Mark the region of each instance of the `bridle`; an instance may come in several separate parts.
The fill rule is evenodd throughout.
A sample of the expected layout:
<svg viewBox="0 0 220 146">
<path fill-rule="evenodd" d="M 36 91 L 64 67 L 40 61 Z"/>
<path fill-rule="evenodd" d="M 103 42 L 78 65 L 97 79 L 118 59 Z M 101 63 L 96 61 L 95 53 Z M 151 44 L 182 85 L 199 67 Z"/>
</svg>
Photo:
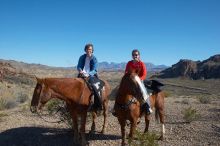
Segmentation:
<svg viewBox="0 0 220 146">
<path fill-rule="evenodd" d="M 141 97 L 135 97 L 135 95 L 140 95 L 138 94 L 140 91 L 139 87 L 135 87 L 137 88 L 132 88 L 132 92 L 133 94 L 132 98 L 131 98 L 127 101 L 128 102 L 123 104 L 115 102 L 116 106 L 116 108 L 119 107 L 121 109 L 126 110 L 130 108 L 128 107 L 132 104 L 136 104 L 138 100 L 136 99 Z M 120 98 L 121 94 L 120 96 L 119 94 L 117 98 Z"/>
</svg>

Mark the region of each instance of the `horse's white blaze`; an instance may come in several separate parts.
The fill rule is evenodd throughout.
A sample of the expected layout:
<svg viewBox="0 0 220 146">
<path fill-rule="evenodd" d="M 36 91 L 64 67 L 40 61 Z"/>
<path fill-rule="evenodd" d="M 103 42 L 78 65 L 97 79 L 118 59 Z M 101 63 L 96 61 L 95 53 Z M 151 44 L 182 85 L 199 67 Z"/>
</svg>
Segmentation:
<svg viewBox="0 0 220 146">
<path fill-rule="evenodd" d="M 163 124 L 161 124 L 161 130 L 162 134 L 165 134 L 165 125 Z"/>
<path fill-rule="evenodd" d="M 144 100 L 144 101 L 148 101 L 147 100 L 149 97 L 145 88 L 143 84 L 138 76 L 135 76 L 135 79 L 140 87 Z"/>
</svg>

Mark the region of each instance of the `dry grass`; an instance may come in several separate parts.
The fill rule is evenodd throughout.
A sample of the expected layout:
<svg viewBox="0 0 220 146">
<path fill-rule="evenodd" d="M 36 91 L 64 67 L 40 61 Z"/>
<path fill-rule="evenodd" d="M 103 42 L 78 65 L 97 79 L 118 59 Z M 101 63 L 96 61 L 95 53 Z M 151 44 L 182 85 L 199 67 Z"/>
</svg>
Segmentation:
<svg viewBox="0 0 220 146">
<path fill-rule="evenodd" d="M 201 116 L 202 115 L 198 114 L 197 110 L 192 108 L 193 107 L 188 107 L 190 108 L 186 108 L 183 112 L 182 110 L 184 120 L 186 121 L 184 122 L 191 123 L 193 121 L 198 120 Z"/>
<path fill-rule="evenodd" d="M 200 103 L 205 104 L 210 104 L 212 100 L 211 97 L 207 96 L 200 96 L 198 99 Z"/>
</svg>

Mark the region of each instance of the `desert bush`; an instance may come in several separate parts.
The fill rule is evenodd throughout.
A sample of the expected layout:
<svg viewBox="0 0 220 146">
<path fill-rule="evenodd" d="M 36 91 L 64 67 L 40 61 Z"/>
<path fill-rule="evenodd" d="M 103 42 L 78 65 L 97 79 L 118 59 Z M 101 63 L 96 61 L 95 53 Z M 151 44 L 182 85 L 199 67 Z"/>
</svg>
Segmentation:
<svg viewBox="0 0 220 146">
<path fill-rule="evenodd" d="M 2 110 L 6 109 L 6 103 L 7 103 L 5 99 L 1 98 L 0 99 L 0 110 Z"/>
<path fill-rule="evenodd" d="M 8 114 L 4 113 L 0 113 L 0 118 L 3 117 L 8 116 Z"/>
<path fill-rule="evenodd" d="M 58 107 L 59 107 L 62 102 L 61 100 L 57 99 L 53 99 L 49 101 L 48 102 L 46 105 L 46 107 L 50 114 L 51 114 L 55 111 L 56 111 Z"/>
<path fill-rule="evenodd" d="M 147 132 L 149 133 L 144 133 L 140 132 L 137 130 L 136 129 L 135 136 L 137 139 L 138 140 L 133 140 L 129 139 L 128 142 L 130 146 L 158 146 L 158 143 L 155 141 L 159 138 L 158 137 L 155 133 L 151 133 Z"/>
<path fill-rule="evenodd" d="M 53 115 L 54 114 L 58 115 L 58 117 L 59 121 L 60 121 L 66 124 L 69 128 L 73 128 L 72 119 L 70 114 L 65 103 L 65 102 L 62 101 L 58 99 L 53 99 L 49 101 L 46 106 L 49 113 L 49 115 Z"/>
<path fill-rule="evenodd" d="M 203 104 L 207 104 L 211 103 L 211 98 L 209 97 L 202 96 L 198 98 L 199 102 Z"/>
<path fill-rule="evenodd" d="M 9 116 L 5 113 L 0 112 L 0 123 L 4 118 L 2 117 Z"/>
<path fill-rule="evenodd" d="M 183 104 L 189 104 L 189 100 L 188 99 L 184 99 L 180 102 Z"/>
<path fill-rule="evenodd" d="M 168 91 L 163 91 L 165 97 L 170 97 L 171 95 L 172 94 Z"/>
<path fill-rule="evenodd" d="M 15 75 L 17 76 L 13 75 L 7 75 L 5 76 L 5 80 L 6 80 L 11 83 L 18 84 L 24 84 L 33 86 L 35 84 L 34 81 L 34 80 L 27 76 Z"/>
<path fill-rule="evenodd" d="M 199 117 L 200 119 L 200 114 L 198 114 L 196 109 L 194 109 L 191 107 L 190 107 L 186 109 L 181 113 L 183 113 L 183 117 L 186 122 L 189 123 L 198 119 Z"/>
<path fill-rule="evenodd" d="M 19 104 L 14 100 L 6 100 L 6 104 L 5 108 L 7 109 L 11 109 L 14 108 Z"/>
<path fill-rule="evenodd" d="M 23 93 L 19 92 L 17 96 L 16 102 L 17 101 L 19 103 L 23 103 L 29 99 L 28 95 Z"/>
</svg>

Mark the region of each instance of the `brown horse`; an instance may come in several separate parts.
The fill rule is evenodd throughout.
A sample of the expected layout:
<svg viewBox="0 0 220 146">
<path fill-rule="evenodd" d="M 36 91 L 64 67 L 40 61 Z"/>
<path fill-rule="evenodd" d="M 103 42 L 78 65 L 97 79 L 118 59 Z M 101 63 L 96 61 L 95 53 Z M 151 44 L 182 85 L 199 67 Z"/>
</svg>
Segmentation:
<svg viewBox="0 0 220 146">
<path fill-rule="evenodd" d="M 115 102 L 115 106 L 114 107 L 117 118 L 121 127 L 122 141 L 122 146 L 126 145 L 125 144 L 125 132 L 126 120 L 130 120 L 131 124 L 129 136 L 132 139 L 134 135 L 133 135 L 136 128 L 138 119 L 143 115 L 141 111 L 141 106 L 139 101 L 141 100 L 140 97 L 142 97 L 140 88 L 136 80 L 137 76 L 136 72 L 134 71 L 132 72 L 124 75 L 121 81 L 117 95 Z M 156 109 L 155 110 L 155 115 L 156 119 L 160 118 L 160 122 L 162 125 L 162 133 L 160 139 L 163 139 L 164 133 L 165 135 L 164 118 L 164 95 L 162 91 L 157 91 L 159 92 L 153 92 L 153 93 L 150 97 L 151 107 Z M 148 131 L 150 119 L 150 115 L 145 115 L 145 120 L 146 126 L 144 132 Z"/>
<path fill-rule="evenodd" d="M 72 118 L 74 131 L 74 143 L 77 144 L 86 145 L 85 131 L 85 127 L 87 115 L 87 110 L 89 106 L 90 102 L 91 94 L 92 94 L 89 88 L 85 82 L 84 79 L 80 78 L 47 78 L 41 79 L 37 78 L 37 84 L 35 88 L 31 103 L 31 110 L 32 112 L 36 112 L 42 108 L 51 98 L 57 98 L 65 101 L 70 112 Z M 103 127 L 101 132 L 104 133 L 106 128 L 106 121 L 108 109 L 108 96 L 110 92 L 110 88 L 109 84 L 105 81 L 105 85 L 102 90 L 103 107 L 104 111 L 103 113 L 104 117 L 104 122 Z M 93 113 L 92 111 L 93 121 L 90 133 L 91 132 L 94 132 L 96 127 L 95 122 L 97 115 L 97 111 L 94 111 Z M 78 118 L 81 118 L 81 123 L 80 130 L 78 133 Z"/>
</svg>

